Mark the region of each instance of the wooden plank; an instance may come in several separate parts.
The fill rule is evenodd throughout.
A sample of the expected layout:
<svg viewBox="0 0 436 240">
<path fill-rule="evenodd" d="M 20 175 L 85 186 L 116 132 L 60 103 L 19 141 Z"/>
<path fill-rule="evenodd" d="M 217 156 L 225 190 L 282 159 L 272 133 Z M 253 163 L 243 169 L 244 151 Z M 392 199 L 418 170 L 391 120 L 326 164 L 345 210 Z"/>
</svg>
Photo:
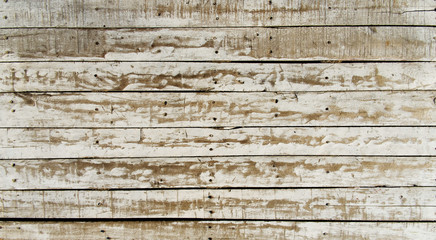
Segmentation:
<svg viewBox="0 0 436 240">
<path fill-rule="evenodd" d="M 0 161 L 0 179 L 2 190 L 23 189 L 104 189 L 149 188 L 183 188 L 206 187 L 216 188 L 231 187 L 330 187 L 383 186 L 435 186 L 436 166 L 436 157 L 358 157 L 290 156 L 285 157 L 269 156 L 252 157 L 222 157 L 170 158 L 86 159 L 18 160 Z"/>
<path fill-rule="evenodd" d="M 191 28 L 169 29 L 162 28 L 140 29 L 4 29 L 0 35 L 0 61 L 39 61 L 62 60 L 76 61 L 87 60 L 112 60 L 121 61 L 125 60 L 168 61 L 227 61 L 280 60 L 287 61 L 322 60 L 345 61 L 388 60 L 399 61 L 403 60 L 412 61 L 434 61 L 436 56 L 435 40 L 436 28 L 428 27 L 296 27 L 292 28 Z"/>
<path fill-rule="evenodd" d="M 436 155 L 436 128 L 432 127 L 279 127 L 265 128 L 175 128 L 81 129 L 56 129 L 34 128 L 25 129 L 17 128 L 6 128 L 0 129 L 1 142 L 0 155 L 4 159 L 29 158 L 71 158 L 94 157 L 147 157 L 170 156 L 214 156 L 245 155 L 387 155 L 399 156 L 404 155 Z"/>
<path fill-rule="evenodd" d="M 5 239 L 52 239 L 56 240 L 67 239 L 93 239 L 97 238 L 106 239 L 254 239 L 262 239 L 266 240 L 275 239 L 354 239 L 358 240 L 375 239 L 385 240 L 390 239 L 427 239 L 436 234 L 436 223 L 413 223 L 383 222 L 378 223 L 372 222 L 301 222 L 279 221 L 190 221 L 124 221 L 111 222 L 107 221 L 91 222 L 14 222 L 0 222 L 0 238 Z"/>
<path fill-rule="evenodd" d="M 436 117 L 436 110 L 435 106 L 436 92 L 332 92 L 281 93 L 144 93 L 42 93 L 0 94 L 0 127 L 164 127 L 264 126 L 321 126 L 410 125 L 434 125 Z"/>
<path fill-rule="evenodd" d="M 28 63 L 0 63 L 0 92 L 33 91 L 245 91 L 341 91 L 364 90 L 436 90 L 436 82 L 433 78 L 436 74 L 436 63 L 430 63 L 347 63 L 297 64 L 221 63 L 145 62 L 61 62 L 36 62 Z"/>
<path fill-rule="evenodd" d="M 187 1 L 167 0 L 155 0 L 151 1 L 131 0 L 115 1 L 95 0 L 86 2 L 75 0 L 36 0 L 30 1 L 20 0 L 2 2 L 0 10 L 3 27 L 215 27 L 238 26 L 288 26 L 311 25 L 435 25 L 435 10 L 436 4 L 431 0 L 416 0 L 376 1 L 354 0 L 345 2 L 334 0 L 319 0 L 309 1 L 287 0 L 258 1 L 254 0 L 242 1 L 218 0 L 214 1 L 194 0 Z"/>
<path fill-rule="evenodd" d="M 332 188 L 310 189 L 221 189 L 159 190 L 145 191 L 141 190 L 101 191 L 79 191 L 75 190 L 51 191 L 0 191 L 0 196 L 2 200 L 1 218 L 42 218 L 46 219 L 67 218 L 114 218 L 118 219 L 141 218 L 237 219 L 300 220 L 341 220 L 386 221 L 413 221 L 436 220 L 436 188 L 428 188 L 414 187 L 412 188 Z"/>
</svg>

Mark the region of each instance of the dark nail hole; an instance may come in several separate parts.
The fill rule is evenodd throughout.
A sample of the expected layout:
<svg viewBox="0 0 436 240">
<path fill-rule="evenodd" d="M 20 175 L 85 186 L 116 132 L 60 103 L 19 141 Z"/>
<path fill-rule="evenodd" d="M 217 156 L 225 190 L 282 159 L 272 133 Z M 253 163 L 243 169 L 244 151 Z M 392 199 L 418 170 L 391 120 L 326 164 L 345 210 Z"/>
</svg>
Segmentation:
<svg viewBox="0 0 436 240">
<path fill-rule="evenodd" d="M 214 117 L 213 120 L 216 121 L 217 121 L 217 118 Z"/>
<path fill-rule="evenodd" d="M 331 9 L 331 7 L 328 7 L 328 9 Z"/>
<path fill-rule="evenodd" d="M 214 180 L 210 179 L 209 178 L 209 182 L 212 182 Z"/>
<path fill-rule="evenodd" d="M 326 206 L 330 205 L 328 204 L 330 203 L 326 203 Z"/>
<path fill-rule="evenodd" d="M 327 174 L 331 172 L 327 170 L 326 172 Z"/>
<path fill-rule="evenodd" d="M 161 13 L 158 13 L 158 16 L 161 16 Z"/>
<path fill-rule="evenodd" d="M 212 101 L 212 104 L 215 104 L 215 101 Z"/>
<path fill-rule="evenodd" d="M 213 197 L 210 195 L 207 197 L 210 199 Z"/>
<path fill-rule="evenodd" d="M 269 5 L 273 4 L 272 3 L 272 1 L 269 1 Z"/>
<path fill-rule="evenodd" d="M 95 107 L 95 111 L 98 111 L 100 109 L 96 108 Z"/>
<path fill-rule="evenodd" d="M 216 2 L 214 2 L 213 5 L 216 5 Z"/>
<path fill-rule="evenodd" d="M 331 41 L 327 41 L 327 44 L 331 44 Z"/>
<path fill-rule="evenodd" d="M 106 237 L 106 239 L 112 239 L 110 237 Z"/>
<path fill-rule="evenodd" d="M 99 42 L 95 42 L 95 45 L 99 45 Z"/>
<path fill-rule="evenodd" d="M 12 108 L 12 112 L 15 112 L 17 110 L 13 109 Z"/>
<path fill-rule="evenodd" d="M 270 36 L 270 40 L 272 40 L 272 36 Z"/>
<path fill-rule="evenodd" d="M 327 111 L 330 109 L 328 107 L 324 109 Z"/>
<path fill-rule="evenodd" d="M 12 182 L 16 182 L 18 180 L 16 179 L 12 179 Z"/>
<path fill-rule="evenodd" d="M 280 101 L 277 99 L 276 98 L 275 103 L 278 103 Z"/>
<path fill-rule="evenodd" d="M 165 111 L 164 116 L 167 116 L 167 113 Z"/>
<path fill-rule="evenodd" d="M 163 182 L 163 179 L 158 180 L 161 182 Z"/>
<path fill-rule="evenodd" d="M 99 171 L 95 173 L 98 175 L 100 175 L 102 173 Z"/>
<path fill-rule="evenodd" d="M 213 214 L 215 212 L 211 210 L 211 211 L 208 212 L 211 214 Z"/>
<path fill-rule="evenodd" d="M 273 116 L 278 117 L 279 114 L 277 113 Z"/>
<path fill-rule="evenodd" d="M 14 101 L 12 100 L 10 100 L 10 103 L 14 103 Z"/>
<path fill-rule="evenodd" d="M 210 238 L 209 236 L 208 240 L 212 240 L 211 236 Z"/>
<path fill-rule="evenodd" d="M 208 149 L 211 151 L 213 151 L 213 148 Z"/>
<path fill-rule="evenodd" d="M 256 36 L 259 36 L 259 33 L 256 33 Z"/>
<path fill-rule="evenodd" d="M 325 77 L 325 79 L 329 79 L 329 77 Z"/>
<path fill-rule="evenodd" d="M 218 51 L 215 51 L 216 54 L 218 54 Z"/>
<path fill-rule="evenodd" d="M 212 226 L 208 226 L 208 228 L 212 228 Z"/>
<path fill-rule="evenodd" d="M 217 81 L 214 81 L 214 84 L 217 84 Z"/>
<path fill-rule="evenodd" d="M 270 19 L 271 20 L 274 18 L 271 16 Z"/>
<path fill-rule="evenodd" d="M 115 122 L 111 121 L 110 120 L 110 124 L 113 124 Z"/>
<path fill-rule="evenodd" d="M 97 77 L 99 75 L 95 74 L 94 73 L 94 77 Z"/>
<path fill-rule="evenodd" d="M 325 232 L 323 232 L 323 235 L 327 235 L 327 233 Z"/>
<path fill-rule="evenodd" d="M 98 201 L 97 205 L 100 206 L 103 204 L 99 202 Z"/>
<path fill-rule="evenodd" d="M 107 25 L 103 25 L 104 29 L 106 26 Z"/>
<path fill-rule="evenodd" d="M 4 19 L 8 19 L 8 17 L 6 16 L 4 16 Z"/>
<path fill-rule="evenodd" d="M 8 37 L 6 35 L 5 40 L 8 40 Z"/>
<path fill-rule="evenodd" d="M 164 101 L 164 105 L 167 105 L 167 101 Z"/>
<path fill-rule="evenodd" d="M 104 230 L 99 231 L 102 232 L 102 233 L 106 231 Z"/>
<path fill-rule="evenodd" d="M 99 140 L 96 140 L 95 143 L 98 144 L 99 144 Z"/>
<path fill-rule="evenodd" d="M 14 163 L 13 162 L 12 167 L 15 167 L 17 165 Z"/>
<path fill-rule="evenodd" d="M 213 137 L 213 134 L 210 134 L 209 137 Z"/>
<path fill-rule="evenodd" d="M 216 20 L 219 20 L 219 17 L 216 17 Z"/>
<path fill-rule="evenodd" d="M 274 53 L 272 52 L 274 51 L 270 50 L 270 54 Z"/>
</svg>

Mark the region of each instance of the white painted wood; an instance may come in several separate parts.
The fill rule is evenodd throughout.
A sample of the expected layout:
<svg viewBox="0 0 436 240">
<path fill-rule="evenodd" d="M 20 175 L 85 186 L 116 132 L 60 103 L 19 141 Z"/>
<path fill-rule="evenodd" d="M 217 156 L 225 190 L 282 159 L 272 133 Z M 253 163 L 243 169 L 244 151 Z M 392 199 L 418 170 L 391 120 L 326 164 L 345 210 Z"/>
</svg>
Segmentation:
<svg viewBox="0 0 436 240">
<path fill-rule="evenodd" d="M 436 234 L 436 228 L 435 223 L 407 223 L 383 222 L 379 223 L 371 222 L 303 222 L 281 221 L 250 221 L 246 222 L 236 221 L 146 221 L 110 222 L 106 221 L 92 222 L 23 222 L 11 221 L 9 222 L 0 222 L 0 238 L 7 239 L 51 239 L 55 240 L 66 239 L 93 239 L 97 238 L 116 239 L 231 239 L 262 239 L 266 240 L 275 239 L 353 239 L 360 240 L 373 239 L 388 240 L 403 239 L 407 240 L 424 239 L 429 239 Z"/>
<path fill-rule="evenodd" d="M 325 93 L 321 92 L 289 93 L 161 93 L 45 93 L 38 94 L 28 93 L 0 94 L 0 127 L 194 127 L 229 126 L 349 126 L 380 125 L 384 126 L 393 125 L 434 125 L 436 117 L 436 109 L 435 105 L 436 91 L 424 92 L 341 92 Z"/>
<path fill-rule="evenodd" d="M 0 191 L 0 196 L 2 200 L 2 207 L 1 218 L 114 218 L 118 219 L 131 218 L 171 218 L 226 219 L 317 220 L 409 221 L 436 220 L 436 188 L 415 188 L 361 188 L 293 189 L 248 189 L 160 190 L 142 191 L 138 190 L 116 191 Z"/>
<path fill-rule="evenodd" d="M 166 128 L 92 129 L 55 129 L 33 128 L 28 129 L 12 128 L 0 129 L 1 144 L 0 155 L 4 159 L 29 158 L 71 158 L 94 157 L 139 157 L 172 156 L 269 155 L 423 155 L 436 155 L 436 128 L 432 127 L 295 127 L 267 128 L 238 128 L 234 129 L 194 128 Z"/>
<path fill-rule="evenodd" d="M 215 188 L 230 187 L 343 187 L 370 186 L 435 186 L 436 180 L 436 157 L 350 157 L 298 156 L 290 157 L 254 156 L 252 157 L 238 157 L 154 158 L 100 159 L 4 160 L 0 161 L 0 174 L 1 190 L 22 189 L 110 189 L 143 188 L 184 188 L 207 187 Z"/>
<path fill-rule="evenodd" d="M 311 25 L 435 25 L 435 10 L 436 4 L 431 0 L 414 0 L 376 1 L 354 0 L 349 1 L 327 0 L 302 1 L 294 0 L 281 0 L 263 1 L 251 0 L 241 1 L 219 0 L 210 1 L 196 0 L 183 1 L 171 0 L 149 0 L 145 1 L 137 0 L 110 1 L 102 0 L 85 1 L 73 0 L 11 0 L 0 3 L 0 13 L 2 17 L 2 27 L 212 27 L 243 26 L 288 26 Z"/>
<path fill-rule="evenodd" d="M 170 29 L 162 28 L 138 29 L 4 29 L 0 35 L 0 61 L 48 61 L 57 60 L 80 61 L 84 60 L 151 61 L 251 61 L 257 60 L 268 61 L 282 60 L 287 61 L 323 60 L 328 61 L 364 61 L 368 60 L 399 61 L 435 61 L 436 53 L 435 42 L 436 28 L 428 27 L 294 27 L 290 28 L 185 28 Z"/>
<path fill-rule="evenodd" d="M 436 63 L 430 63 L 334 63 L 312 64 L 291 64 L 227 63 L 194 63 L 172 62 L 72 62 L 53 63 L 37 62 L 27 63 L 0 63 L 0 92 L 31 91 L 159 91 L 163 90 L 178 91 L 242 91 L 246 92 L 255 91 L 342 91 L 365 90 L 436 90 Z"/>
</svg>

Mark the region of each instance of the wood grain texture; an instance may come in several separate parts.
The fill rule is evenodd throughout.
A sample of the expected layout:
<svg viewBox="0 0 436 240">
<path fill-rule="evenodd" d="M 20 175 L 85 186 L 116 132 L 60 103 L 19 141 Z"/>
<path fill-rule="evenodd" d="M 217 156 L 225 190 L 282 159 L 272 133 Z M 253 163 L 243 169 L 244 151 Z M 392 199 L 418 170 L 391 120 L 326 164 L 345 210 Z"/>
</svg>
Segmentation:
<svg viewBox="0 0 436 240">
<path fill-rule="evenodd" d="M 240 26 L 288 26 L 311 25 L 434 25 L 436 13 L 433 11 L 436 6 L 433 0 L 414 0 L 376 1 L 354 0 L 345 2 L 336 0 L 321 0 L 309 1 L 287 0 L 258 1 L 254 0 L 242 1 L 218 0 L 214 1 L 194 0 L 187 1 L 167 0 L 130 0 L 116 1 L 96 0 L 83 2 L 78 0 L 35 0 L 31 1 L 19 0 L 0 3 L 0 13 L 2 17 L 2 27 L 217 27 Z"/>
<path fill-rule="evenodd" d="M 170 158 L 106 159 L 62 159 L 40 160 L 0 160 L 0 174 L 1 190 L 24 189 L 118 189 L 141 188 L 189 188 L 202 187 L 216 188 L 231 187 L 235 188 L 254 187 L 329 187 L 388 186 L 435 186 L 436 172 L 436 157 L 352 157 L 298 156 L 277 157 L 267 156 L 251 157 L 222 157 Z"/>
<path fill-rule="evenodd" d="M 145 221 L 111 222 L 104 221 L 94 222 L 20 222 L 12 221 L 10 222 L 0 222 L 0 238 L 5 239 L 51 239 L 55 240 L 68 239 L 93 239 L 97 238 L 106 239 L 261 239 L 265 240 L 278 239 L 295 239 L 299 240 L 308 239 L 349 239 L 364 240 L 371 239 L 390 240 L 403 239 L 407 240 L 424 239 L 429 239 L 436 234 L 436 223 L 389 223 L 383 222 L 379 223 L 369 222 L 299 222 L 277 221 L 250 221 L 246 222 L 236 221 Z"/>
<path fill-rule="evenodd" d="M 114 218 L 118 219 L 141 218 L 235 219 L 302 220 L 333 220 L 394 221 L 436 220 L 436 188 L 353 188 L 289 189 L 251 189 L 157 190 L 146 191 L 140 190 L 116 191 L 17 191 L 0 191 L 0 196 L 2 200 L 2 210 L 0 214 L 2 218 L 45 218 L 49 219 L 64 218 Z"/>
<path fill-rule="evenodd" d="M 403 125 L 426 126 L 435 124 L 436 114 L 436 91 L 424 92 L 355 92 L 315 93 L 309 92 L 299 93 L 144 93 L 32 93 L 0 94 L 0 127 L 177 127 L 256 126 L 328 126 Z"/>
<path fill-rule="evenodd" d="M 0 61 L 38 61 L 67 60 L 71 61 L 92 60 L 99 61 L 103 60 L 130 61 L 136 60 L 149 61 L 236 61 L 271 60 L 296 61 L 315 60 L 338 61 L 364 61 L 368 60 L 399 61 L 434 61 L 436 56 L 436 28 L 428 27 L 296 27 L 294 28 L 218 28 L 214 29 L 206 28 L 195 29 L 191 28 L 169 29 L 162 28 L 140 29 L 5 29 L 0 34 Z"/>
<path fill-rule="evenodd" d="M 388 155 L 396 156 L 403 155 L 436 155 L 436 128 L 432 127 L 296 127 L 270 128 L 265 128 L 160 128 L 98 129 L 55 129 L 33 128 L 26 129 L 16 128 L 0 129 L 1 142 L 0 155 L 4 159 L 31 158 L 71 158 L 94 157 L 147 157 L 170 156 L 218 156 L 241 155 Z"/>
<path fill-rule="evenodd" d="M 241 91 L 245 92 L 258 91 L 331 91 L 377 90 L 436 90 L 436 63 L 357 63 L 290 64 L 228 63 L 137 62 L 60 62 L 33 62 L 31 63 L 0 63 L 0 92 L 41 91 L 211 91 Z"/>
</svg>

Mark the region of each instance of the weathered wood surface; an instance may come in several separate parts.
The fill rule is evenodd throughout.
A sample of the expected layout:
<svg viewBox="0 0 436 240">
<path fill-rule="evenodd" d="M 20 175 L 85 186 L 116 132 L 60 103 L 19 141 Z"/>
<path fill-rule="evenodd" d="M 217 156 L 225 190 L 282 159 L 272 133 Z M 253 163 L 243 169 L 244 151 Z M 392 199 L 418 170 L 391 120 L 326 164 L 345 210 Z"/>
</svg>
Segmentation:
<svg viewBox="0 0 436 240">
<path fill-rule="evenodd" d="M 217 189 L 163 190 L 79 191 L 75 190 L 49 191 L 0 191 L 2 205 L 1 218 L 45 218 L 49 219 L 64 218 L 114 218 L 118 219 L 131 218 L 188 218 L 211 219 L 262 219 L 275 220 L 279 219 L 292 220 L 344 220 L 379 221 L 394 220 L 415 221 L 436 220 L 436 188 L 426 188 L 415 187 L 411 188 L 331 188 L 309 189 Z"/>
<path fill-rule="evenodd" d="M 0 63 L 0 92 L 39 91 L 215 91 L 308 91 L 340 91 L 369 90 L 436 90 L 436 64 L 423 62 L 407 63 L 345 63 L 301 64 L 217 63 L 149 62 L 48 62 L 27 62 L 23 63 Z"/>
<path fill-rule="evenodd" d="M 296 27 L 294 28 L 191 28 L 169 29 L 162 28 L 140 29 L 4 29 L 0 34 L 0 61 L 22 61 L 79 60 L 156 61 L 227 61 L 240 60 L 244 61 L 263 60 L 303 61 L 308 60 L 358 61 L 375 60 L 435 61 L 436 53 L 435 43 L 436 28 L 430 27 Z"/>
<path fill-rule="evenodd" d="M 436 234 L 436 223 L 428 223 L 366 222 L 303 222 L 281 221 L 167 221 L 144 221 L 110 222 L 106 221 L 92 222 L 21 222 L 12 221 L 8 222 L 0 222 L 0 238 L 7 239 L 52 239 L 56 240 L 65 239 L 94 239 L 98 238 L 105 239 L 230 239 L 262 239 L 266 240 L 277 239 L 295 239 L 299 240 L 308 239 L 348 239 L 365 240 L 370 239 L 391 240 L 402 239 L 406 240 L 429 239 Z"/>
<path fill-rule="evenodd" d="M 62 159 L 40 160 L 0 160 L 0 174 L 1 190 L 24 189 L 107 189 L 150 188 L 184 188 L 207 187 L 212 188 L 235 187 L 239 188 L 250 187 L 322 187 L 395 186 L 436 186 L 436 157 L 336 157 L 314 156 L 253 156 L 246 157 L 151 158 L 103 159 Z"/>
<path fill-rule="evenodd" d="M 285 0 L 259 1 L 255 0 L 243 1 L 219 0 L 210 1 L 198 0 L 181 1 L 177 0 L 149 0 L 145 1 L 137 0 L 110 1 L 100 0 L 89 1 L 69 0 L 13 0 L 0 3 L 0 13 L 2 17 L 2 27 L 217 27 L 240 26 L 288 26 L 311 25 L 435 25 L 435 10 L 436 4 L 431 0 L 414 0 L 376 1 L 354 0 L 350 1 L 326 0 L 305 1 L 291 0 Z"/>
<path fill-rule="evenodd" d="M 92 222 L 31 222 L 27 221 L 23 222 L 9 221 L 11 222 L 0 222 L 0 238 L 5 239 L 52 239 L 56 240 L 65 239 L 94 239 L 98 238 L 105 239 L 230 239 L 262 239 L 266 240 L 277 239 L 296 239 L 300 240 L 307 239 L 348 239 L 365 240 L 370 239 L 391 240 L 402 239 L 406 240 L 429 239 L 436 234 L 436 223 L 421 223 L 411 222 L 407 223 L 389 222 L 303 222 L 281 221 L 166 221 L 144 221 L 110 222 L 106 221 Z"/>
<path fill-rule="evenodd" d="M 103 129 L 56 129 L 34 128 L 25 129 L 17 128 L 6 128 L 0 129 L 1 142 L 0 155 L 4 159 L 31 158 L 71 158 L 94 157 L 147 157 L 170 156 L 214 156 L 245 155 L 389 155 L 397 156 L 404 155 L 436 155 L 436 128 L 430 127 L 277 127 L 253 128 L 153 128 Z"/>
<path fill-rule="evenodd" d="M 188 127 L 234 126 L 349 126 L 380 125 L 384 126 L 393 125 L 434 125 L 436 117 L 436 91 L 424 92 L 332 92 L 278 93 L 128 93 L 34 93 L 0 94 L 0 127 L 7 127 Z"/>
</svg>

